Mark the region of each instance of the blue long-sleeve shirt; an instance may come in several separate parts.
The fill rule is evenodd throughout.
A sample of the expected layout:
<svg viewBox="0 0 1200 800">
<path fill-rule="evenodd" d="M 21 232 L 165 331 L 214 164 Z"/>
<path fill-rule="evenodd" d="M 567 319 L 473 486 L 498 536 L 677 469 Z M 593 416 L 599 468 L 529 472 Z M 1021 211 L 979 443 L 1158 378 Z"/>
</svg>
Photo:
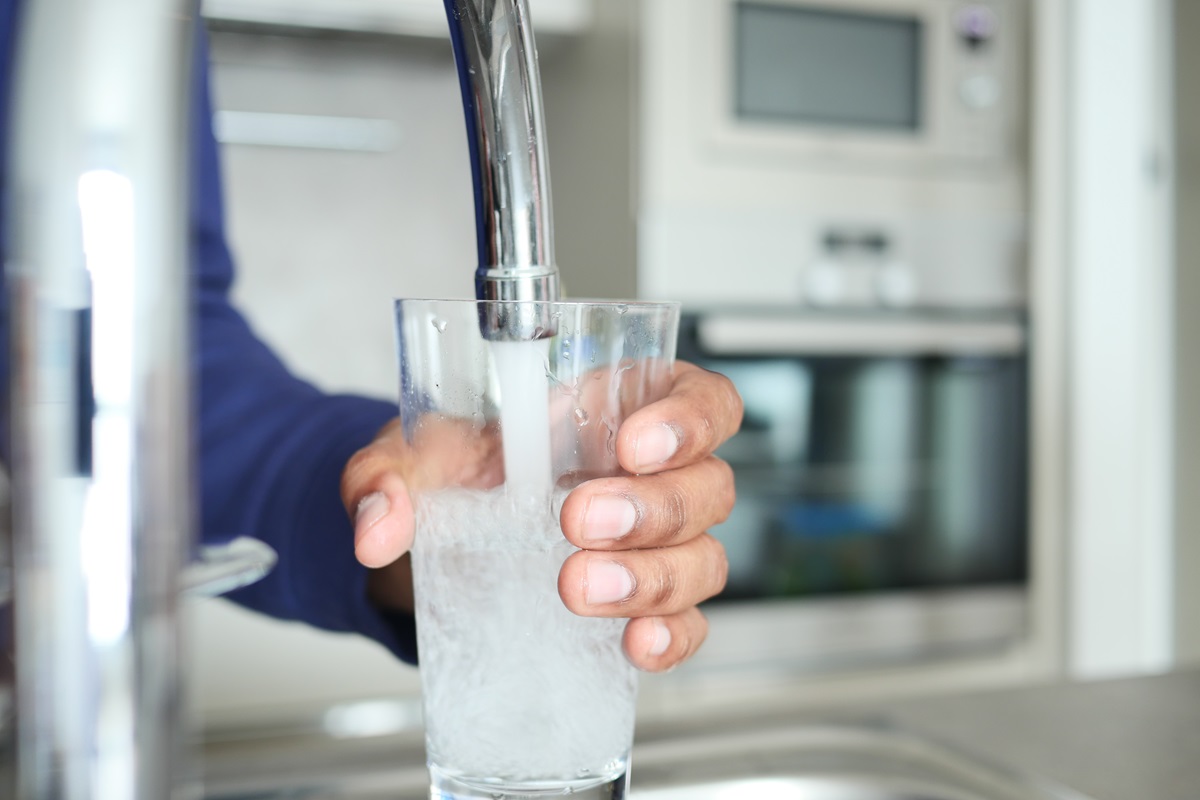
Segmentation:
<svg viewBox="0 0 1200 800">
<path fill-rule="evenodd" d="M 397 412 L 394 404 L 348 395 L 327 395 L 289 373 L 281 360 L 260 341 L 229 299 L 235 269 L 224 233 L 218 150 L 211 123 L 206 44 L 201 30 L 192 96 L 190 246 L 195 302 L 195 374 L 199 389 L 198 409 L 201 539 L 211 543 L 251 535 L 271 545 L 280 557 L 274 570 L 260 582 L 230 594 L 232 600 L 277 618 L 299 620 L 327 630 L 357 632 L 378 641 L 405 660 L 416 662 L 414 624 L 408 615 L 382 613 L 366 597 L 367 570 L 354 559 L 352 527 L 340 500 L 339 485 L 343 465 Z M 15 36 L 20 10 L 18 0 L 0 0 L 0 152 L 7 153 Z M 6 298 L 0 280 L 0 385 L 8 385 L 10 348 Z M 0 163 L 0 220 L 8 219 L 9 188 L 7 159 Z M 6 253 L 4 231 L 0 226 L 0 252 Z"/>
</svg>

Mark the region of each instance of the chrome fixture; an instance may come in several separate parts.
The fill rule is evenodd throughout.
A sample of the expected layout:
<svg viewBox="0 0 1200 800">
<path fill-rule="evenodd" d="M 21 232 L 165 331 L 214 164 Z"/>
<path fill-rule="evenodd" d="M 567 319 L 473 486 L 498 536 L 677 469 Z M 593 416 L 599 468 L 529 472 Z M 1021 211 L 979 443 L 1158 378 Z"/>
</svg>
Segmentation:
<svg viewBox="0 0 1200 800">
<path fill-rule="evenodd" d="M 180 685 L 178 604 L 181 570 L 189 553 L 193 512 L 191 470 L 186 166 L 193 4 L 187 0 L 41 0 L 23 3 L 15 76 L 7 276 L 12 341 L 11 401 L 17 702 L 18 799 L 25 800 L 164 800 L 181 796 L 185 767 Z"/>
<path fill-rule="evenodd" d="M 551 203 L 540 80 L 527 0 L 445 0 L 451 39 L 461 85 L 472 166 L 479 265 L 476 274 L 476 296 L 482 300 L 527 301 L 553 301 L 559 298 L 559 282 L 553 248 Z M 485 337 L 497 339 L 532 339 L 551 334 L 554 321 L 542 318 L 535 305 L 493 305 L 480 323 Z"/>
<path fill-rule="evenodd" d="M 29 0 L 23 5 L 15 70 L 8 251 L 4 253 L 12 336 L 11 411 L 17 758 L 18 800 L 166 800 L 192 794 L 186 757 L 178 610 L 180 590 L 222 591 L 262 575 L 274 557 L 262 548 L 202 550 L 193 546 L 189 272 L 187 262 L 187 160 L 189 95 L 195 3 L 190 0 Z M 445 0 L 462 81 L 476 188 L 480 262 L 477 277 L 479 297 L 500 300 L 557 300 L 538 65 L 525 0 Z M 491 338 L 539 338 L 554 327 L 523 302 L 480 321 Z M 200 559 L 199 569 L 185 570 L 189 557 Z"/>
</svg>

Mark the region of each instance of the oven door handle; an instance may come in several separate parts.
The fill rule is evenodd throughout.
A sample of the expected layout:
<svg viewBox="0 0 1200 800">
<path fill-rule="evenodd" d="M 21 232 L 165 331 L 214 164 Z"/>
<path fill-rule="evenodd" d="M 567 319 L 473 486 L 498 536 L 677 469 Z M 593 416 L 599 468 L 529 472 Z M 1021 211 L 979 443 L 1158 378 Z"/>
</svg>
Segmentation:
<svg viewBox="0 0 1200 800">
<path fill-rule="evenodd" d="M 1025 352 L 1026 328 L 1017 319 L 959 320 L 911 318 L 903 319 L 820 318 L 724 315 L 702 317 L 697 324 L 698 340 L 704 351 L 714 356 L 915 356 L 942 355 L 1013 356 Z"/>
</svg>

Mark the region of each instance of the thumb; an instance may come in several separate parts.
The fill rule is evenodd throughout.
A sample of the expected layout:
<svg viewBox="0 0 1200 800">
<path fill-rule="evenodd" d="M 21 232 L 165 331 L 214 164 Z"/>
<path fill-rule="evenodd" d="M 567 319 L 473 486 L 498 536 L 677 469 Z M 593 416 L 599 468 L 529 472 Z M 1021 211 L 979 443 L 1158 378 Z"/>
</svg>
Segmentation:
<svg viewBox="0 0 1200 800">
<path fill-rule="evenodd" d="M 402 482 L 398 490 L 389 491 L 378 489 L 365 494 L 357 504 L 354 519 L 356 558 L 365 566 L 373 568 L 383 567 L 397 560 L 411 548 L 414 536 L 414 513 L 409 495 Z"/>
<path fill-rule="evenodd" d="M 413 505 L 407 486 L 401 475 L 401 464 L 377 441 L 359 451 L 350 460 L 342 474 L 341 493 L 343 502 L 353 521 L 356 557 L 364 566 L 375 568 L 386 566 L 397 560 L 411 548 L 415 527 Z"/>
</svg>

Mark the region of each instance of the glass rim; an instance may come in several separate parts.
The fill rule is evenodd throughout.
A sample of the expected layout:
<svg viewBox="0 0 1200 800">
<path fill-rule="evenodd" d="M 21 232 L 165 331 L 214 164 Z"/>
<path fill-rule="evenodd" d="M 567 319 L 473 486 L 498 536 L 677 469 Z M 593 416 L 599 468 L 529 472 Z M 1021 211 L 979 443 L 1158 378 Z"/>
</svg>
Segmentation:
<svg viewBox="0 0 1200 800">
<path fill-rule="evenodd" d="M 588 307 L 598 308 L 603 307 L 635 309 L 668 309 L 681 307 L 681 301 L 666 300 L 569 298 L 556 300 L 488 300 L 461 298 L 404 298 L 398 297 L 393 299 L 395 304 L 442 304 L 488 306 L 529 306 L 533 305 L 573 307 L 577 308 Z"/>
</svg>

